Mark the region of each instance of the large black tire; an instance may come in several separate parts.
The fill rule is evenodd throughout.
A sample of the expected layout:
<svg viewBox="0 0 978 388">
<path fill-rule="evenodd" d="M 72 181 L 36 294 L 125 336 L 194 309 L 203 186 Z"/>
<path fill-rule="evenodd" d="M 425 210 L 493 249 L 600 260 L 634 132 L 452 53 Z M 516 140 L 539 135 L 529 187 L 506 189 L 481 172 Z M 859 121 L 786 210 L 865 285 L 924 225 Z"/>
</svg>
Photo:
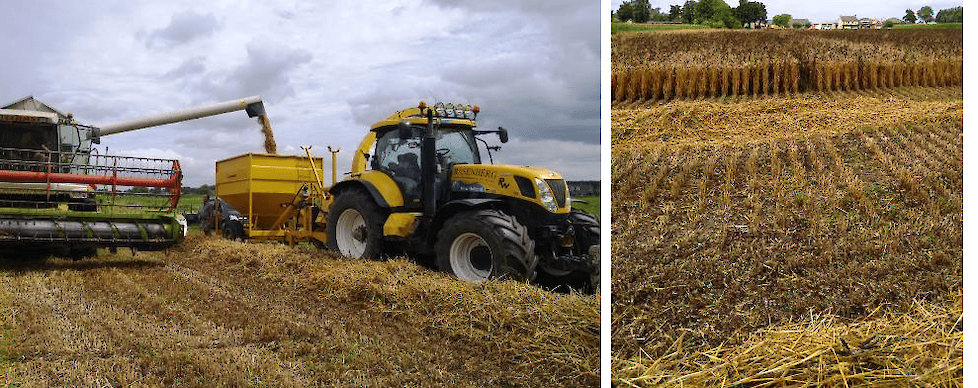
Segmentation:
<svg viewBox="0 0 978 388">
<path fill-rule="evenodd" d="M 240 240 L 244 238 L 244 229 L 242 225 L 238 222 L 230 221 L 224 221 L 222 228 L 222 237 L 229 240 Z"/>
<path fill-rule="evenodd" d="M 518 222 L 515 217 L 496 210 L 485 209 L 458 213 L 447 220 L 437 235 L 437 241 L 435 247 L 437 265 L 440 271 L 451 273 L 462 280 L 470 282 L 481 282 L 488 279 L 501 278 L 523 281 L 533 280 L 535 272 L 534 242 L 530 239 L 526 227 Z"/>
<path fill-rule="evenodd" d="M 581 271 L 575 271 L 557 270 L 549 268 L 545 265 L 541 264 L 540 282 L 546 287 L 554 287 L 557 291 L 568 292 L 572 289 L 589 294 L 596 292 L 599 287 L 600 277 L 600 271 L 592 273 Z M 568 219 L 574 227 L 575 235 L 575 247 L 579 254 L 588 254 L 589 247 L 593 245 L 600 245 L 600 225 L 598 220 L 595 216 L 577 209 L 572 209 Z"/>
<path fill-rule="evenodd" d="M 385 218 L 380 208 L 368 194 L 360 190 L 346 190 L 337 194 L 329 211 L 328 235 L 329 239 L 328 245 L 330 249 L 350 258 L 376 259 L 380 258 L 383 252 L 383 225 Z"/>
</svg>

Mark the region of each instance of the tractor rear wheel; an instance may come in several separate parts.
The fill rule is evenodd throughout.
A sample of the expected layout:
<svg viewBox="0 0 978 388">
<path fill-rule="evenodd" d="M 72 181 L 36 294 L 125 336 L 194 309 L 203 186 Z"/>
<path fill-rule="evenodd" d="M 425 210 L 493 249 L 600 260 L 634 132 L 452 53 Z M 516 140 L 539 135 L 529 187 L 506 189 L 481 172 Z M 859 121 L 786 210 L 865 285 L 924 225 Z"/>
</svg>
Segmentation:
<svg viewBox="0 0 978 388">
<path fill-rule="evenodd" d="M 451 273 L 462 280 L 470 282 L 480 282 L 493 278 L 506 278 L 521 281 L 531 280 L 533 276 L 534 244 L 528 235 L 526 227 L 519 223 L 514 217 L 496 210 L 486 209 L 459 213 L 448 219 L 438 234 L 435 248 L 438 270 Z"/>
<path fill-rule="evenodd" d="M 329 248 L 351 258 L 378 259 L 382 254 L 382 237 L 384 217 L 379 208 L 370 196 L 359 190 L 347 190 L 341 192 L 336 196 L 332 206 L 329 211 L 329 222 L 328 226 Z"/>
</svg>

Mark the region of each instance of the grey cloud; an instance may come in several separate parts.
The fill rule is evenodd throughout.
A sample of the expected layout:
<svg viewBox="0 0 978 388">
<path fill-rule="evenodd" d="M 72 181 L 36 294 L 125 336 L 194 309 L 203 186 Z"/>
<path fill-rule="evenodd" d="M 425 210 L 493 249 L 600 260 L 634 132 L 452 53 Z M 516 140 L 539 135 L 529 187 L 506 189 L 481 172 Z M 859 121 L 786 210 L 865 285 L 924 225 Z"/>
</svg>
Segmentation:
<svg viewBox="0 0 978 388">
<path fill-rule="evenodd" d="M 489 88 L 503 84 L 512 84 L 532 75 L 534 71 L 533 58 L 528 58 L 515 55 L 503 55 L 498 57 L 447 65 L 441 74 L 443 79 L 452 82 L 462 85 L 475 88 Z"/>
<path fill-rule="evenodd" d="M 163 74 L 162 78 L 167 79 L 178 79 L 189 76 L 198 76 L 205 72 L 205 57 L 195 57 L 187 60 L 177 67 Z"/>
<path fill-rule="evenodd" d="M 271 45 L 252 44 L 247 49 L 247 57 L 246 62 L 241 64 L 226 74 L 210 74 L 202 81 L 199 89 L 205 91 L 205 96 L 226 99 L 245 97 L 260 94 L 267 100 L 281 100 L 294 95 L 294 86 L 290 77 L 291 72 L 308 63 L 313 59 L 312 53 L 303 49 L 288 48 Z"/>
<path fill-rule="evenodd" d="M 63 54 L 70 48 L 72 41 L 80 32 L 84 32 L 86 25 L 76 21 L 93 19 L 97 12 L 89 4 L 78 2 L 50 1 L 3 1 L 0 15 L 0 52 L 3 52 L 3 71 L 5 75 L 0 83 L 0 101 L 5 102 L 32 94 L 36 96 L 58 88 L 54 81 L 39 70 L 47 67 L 52 63 L 64 61 Z M 68 28 L 64 26 L 78 26 L 78 28 Z"/>
<path fill-rule="evenodd" d="M 168 46 L 174 46 L 187 43 L 193 40 L 211 35 L 221 27 L 221 24 L 213 14 L 200 14 L 192 12 L 184 12 L 173 15 L 169 25 L 163 28 L 149 33 L 147 37 L 147 46 L 153 46 L 157 45 Z"/>
<path fill-rule="evenodd" d="M 483 12 L 507 14 L 523 18 L 527 23 L 540 24 L 551 30 L 549 34 L 561 44 L 568 44 L 576 42 L 586 44 L 593 52 L 600 53 L 601 19 L 601 2 L 590 0 L 577 0 L 573 1 L 559 0 L 544 0 L 536 1 L 514 0 L 489 0 L 476 2 L 459 0 L 427 0 L 432 4 L 441 7 L 467 10 L 474 14 Z"/>
<path fill-rule="evenodd" d="M 600 2 L 550 0 L 539 2 L 529 2 L 514 0 L 493 0 L 478 2 L 465 2 L 449 0 L 429 0 L 439 7 L 462 9 L 474 16 L 454 32 L 474 44 L 481 44 L 482 58 L 463 58 L 443 66 L 440 76 L 461 94 L 475 96 L 487 106 L 483 125 L 511 127 L 527 140 L 547 139 L 576 141 L 594 144 L 600 143 L 600 101 L 601 91 L 600 44 Z M 485 40 L 486 35 L 499 38 Z"/>
</svg>

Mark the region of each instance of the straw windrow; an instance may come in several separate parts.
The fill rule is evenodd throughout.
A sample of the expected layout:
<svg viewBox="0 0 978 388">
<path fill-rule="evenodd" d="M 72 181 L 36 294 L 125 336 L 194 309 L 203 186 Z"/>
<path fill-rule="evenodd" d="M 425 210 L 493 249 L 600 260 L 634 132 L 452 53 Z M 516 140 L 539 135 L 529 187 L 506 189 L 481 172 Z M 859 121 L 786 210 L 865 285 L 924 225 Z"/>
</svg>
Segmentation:
<svg viewBox="0 0 978 388">
<path fill-rule="evenodd" d="M 948 303 L 916 301 L 911 314 L 894 314 L 878 309 L 859 322 L 849 322 L 835 317 L 814 315 L 802 322 L 769 329 L 748 338 L 738 345 L 714 347 L 700 352 L 689 352 L 688 337 L 681 335 L 659 356 L 648 356 L 629 359 L 613 359 L 614 383 L 627 387 L 719 386 L 789 386 L 800 387 L 863 386 L 961 386 L 963 382 L 963 294 L 957 293 L 948 296 Z"/>
</svg>

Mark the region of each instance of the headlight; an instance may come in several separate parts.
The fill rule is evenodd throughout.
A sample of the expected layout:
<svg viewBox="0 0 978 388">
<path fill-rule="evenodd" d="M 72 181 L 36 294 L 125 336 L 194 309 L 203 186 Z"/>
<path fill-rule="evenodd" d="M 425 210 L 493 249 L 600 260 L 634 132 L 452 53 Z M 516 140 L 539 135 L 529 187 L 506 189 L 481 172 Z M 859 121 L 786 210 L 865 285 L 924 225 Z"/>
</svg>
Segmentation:
<svg viewBox="0 0 978 388">
<path fill-rule="evenodd" d="M 543 205 L 546 209 L 552 212 L 556 212 L 558 208 L 556 200 L 548 184 L 538 178 L 535 178 L 535 182 L 540 192 L 540 198 Z"/>
<path fill-rule="evenodd" d="M 456 103 L 449 103 L 437 102 L 432 107 L 436 116 L 446 118 L 454 118 L 474 120 L 481 109 L 476 105 Z"/>
</svg>

